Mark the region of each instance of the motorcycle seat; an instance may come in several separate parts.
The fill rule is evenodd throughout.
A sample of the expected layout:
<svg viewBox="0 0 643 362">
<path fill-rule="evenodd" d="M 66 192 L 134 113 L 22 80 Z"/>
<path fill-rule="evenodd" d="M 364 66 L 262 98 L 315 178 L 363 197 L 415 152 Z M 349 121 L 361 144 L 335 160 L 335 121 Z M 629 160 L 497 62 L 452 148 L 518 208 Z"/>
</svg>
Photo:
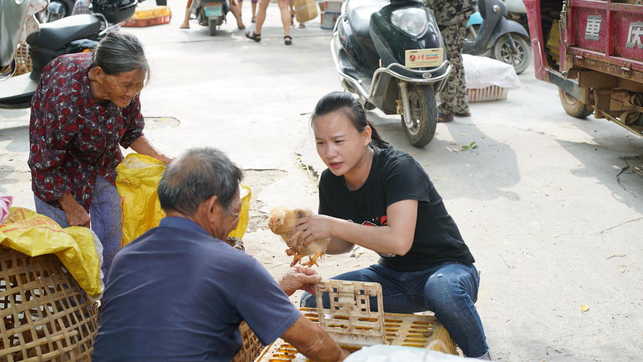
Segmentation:
<svg viewBox="0 0 643 362">
<path fill-rule="evenodd" d="M 59 50 L 66 44 L 72 41 L 88 37 L 97 33 L 100 31 L 101 25 L 99 18 L 91 15 L 74 15 L 49 23 L 40 24 L 40 31 L 35 33 L 30 34 L 27 38 L 27 43 L 31 45 L 53 50 Z"/>
<path fill-rule="evenodd" d="M 390 3 L 388 0 L 349 0 L 346 10 L 348 20 L 355 36 L 363 40 L 371 41 L 369 31 L 371 15 Z"/>
</svg>

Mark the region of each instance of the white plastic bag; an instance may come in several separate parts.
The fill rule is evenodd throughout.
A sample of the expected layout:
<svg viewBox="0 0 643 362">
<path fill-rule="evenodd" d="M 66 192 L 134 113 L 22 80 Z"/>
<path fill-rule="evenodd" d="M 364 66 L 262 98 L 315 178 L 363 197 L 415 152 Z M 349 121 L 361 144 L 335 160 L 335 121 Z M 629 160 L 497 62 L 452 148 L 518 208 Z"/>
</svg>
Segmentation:
<svg viewBox="0 0 643 362">
<path fill-rule="evenodd" d="M 464 358 L 459 356 L 446 354 L 439 352 L 426 349 L 400 346 L 384 345 L 375 345 L 370 347 L 366 347 L 350 355 L 344 362 L 398 362 L 402 361 L 407 362 L 452 362 L 473 361 L 476 359 Z"/>
<path fill-rule="evenodd" d="M 463 54 L 463 59 L 466 84 L 467 89 L 483 89 L 494 85 L 500 87 L 508 89 L 515 89 L 520 87 L 520 81 L 514 69 L 511 65 L 487 57 L 475 56 Z"/>
</svg>

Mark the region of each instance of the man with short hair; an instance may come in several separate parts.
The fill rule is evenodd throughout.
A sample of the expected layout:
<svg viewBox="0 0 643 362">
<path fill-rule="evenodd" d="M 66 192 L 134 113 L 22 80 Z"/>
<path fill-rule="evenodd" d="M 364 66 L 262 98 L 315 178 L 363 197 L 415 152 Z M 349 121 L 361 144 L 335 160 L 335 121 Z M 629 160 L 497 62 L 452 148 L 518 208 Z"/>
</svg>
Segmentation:
<svg viewBox="0 0 643 362">
<path fill-rule="evenodd" d="M 320 277 L 309 268 L 293 269 L 277 283 L 257 260 L 221 241 L 237 226 L 241 205 L 238 188 L 243 172 L 220 151 L 210 148 L 191 150 L 170 164 L 159 184 L 158 193 L 160 202 L 167 215 L 157 228 L 152 229 L 125 247 L 116 257 L 109 276 L 103 300 L 104 305 L 93 357 L 93 361 L 230 361 L 243 344 L 238 330 L 240 321 L 245 321 L 265 346 L 280 337 L 293 345 L 303 354 L 316 361 L 341 361 L 347 355 L 322 328 L 303 317 L 286 296 L 298 289 L 312 290 L 312 284 L 320 281 Z"/>
</svg>

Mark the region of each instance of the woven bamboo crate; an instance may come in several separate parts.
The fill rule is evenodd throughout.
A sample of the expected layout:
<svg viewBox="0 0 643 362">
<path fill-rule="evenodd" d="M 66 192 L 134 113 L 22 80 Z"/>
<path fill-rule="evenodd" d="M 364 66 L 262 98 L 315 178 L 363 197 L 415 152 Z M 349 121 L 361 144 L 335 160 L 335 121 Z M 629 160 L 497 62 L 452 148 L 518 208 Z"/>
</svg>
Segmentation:
<svg viewBox="0 0 643 362">
<path fill-rule="evenodd" d="M 31 72 L 32 70 L 32 61 L 29 52 L 29 46 L 24 43 L 19 43 L 17 51 L 15 57 L 16 66 L 16 70 L 13 76 L 16 76 Z"/>
<path fill-rule="evenodd" d="M 69 273 L 65 271 L 57 257 L 50 255 L 30 257 L 16 251 L 0 246 L 0 361 L 91 361 L 94 340 L 98 329 L 99 317 L 97 305 L 88 298 Z"/>
<path fill-rule="evenodd" d="M 468 102 L 471 103 L 487 101 L 499 100 L 503 100 L 507 99 L 508 89 L 494 85 L 489 87 L 478 89 L 467 89 Z"/>
<path fill-rule="evenodd" d="M 261 352 L 264 347 L 261 343 L 258 338 L 245 322 L 242 322 L 239 328 L 241 335 L 243 343 L 242 347 L 236 356 L 232 360 L 232 362 L 253 362 Z"/>
<path fill-rule="evenodd" d="M 333 281 L 317 284 L 318 309 L 300 308 L 301 313 L 310 320 L 321 325 L 342 347 L 352 352 L 363 347 L 380 343 L 420 348 L 425 348 L 451 354 L 458 355 L 457 346 L 448 333 L 446 329 L 434 316 L 424 315 L 384 313 L 382 307 L 381 286 L 376 283 L 372 283 Z M 257 360 L 264 362 L 288 362 L 305 358 L 293 346 L 283 340 L 279 339 L 272 344 L 265 348 Z M 327 309 L 323 308 L 321 302 L 321 293 L 329 293 L 331 306 Z M 375 297 L 379 312 L 372 312 L 370 308 L 371 297 Z M 354 298 L 349 298 L 352 292 Z"/>
<path fill-rule="evenodd" d="M 170 23 L 172 15 L 170 8 L 167 6 L 155 6 L 151 7 L 145 7 L 137 8 L 134 15 L 121 25 L 125 27 L 144 27 L 165 24 Z"/>
</svg>

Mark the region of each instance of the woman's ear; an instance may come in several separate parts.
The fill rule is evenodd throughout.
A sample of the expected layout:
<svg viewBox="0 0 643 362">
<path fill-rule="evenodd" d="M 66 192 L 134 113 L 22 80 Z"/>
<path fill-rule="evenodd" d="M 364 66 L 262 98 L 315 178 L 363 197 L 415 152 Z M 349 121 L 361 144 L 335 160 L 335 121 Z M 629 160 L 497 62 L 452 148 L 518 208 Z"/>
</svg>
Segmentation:
<svg viewBox="0 0 643 362">
<path fill-rule="evenodd" d="M 100 66 L 96 66 L 93 70 L 94 80 L 101 84 L 101 85 L 105 83 L 105 77 L 106 73 L 104 71 Z"/>
<path fill-rule="evenodd" d="M 362 136 L 364 137 L 364 144 L 365 146 L 369 145 L 372 139 L 372 128 L 368 125 L 367 125 L 362 132 Z"/>
</svg>

